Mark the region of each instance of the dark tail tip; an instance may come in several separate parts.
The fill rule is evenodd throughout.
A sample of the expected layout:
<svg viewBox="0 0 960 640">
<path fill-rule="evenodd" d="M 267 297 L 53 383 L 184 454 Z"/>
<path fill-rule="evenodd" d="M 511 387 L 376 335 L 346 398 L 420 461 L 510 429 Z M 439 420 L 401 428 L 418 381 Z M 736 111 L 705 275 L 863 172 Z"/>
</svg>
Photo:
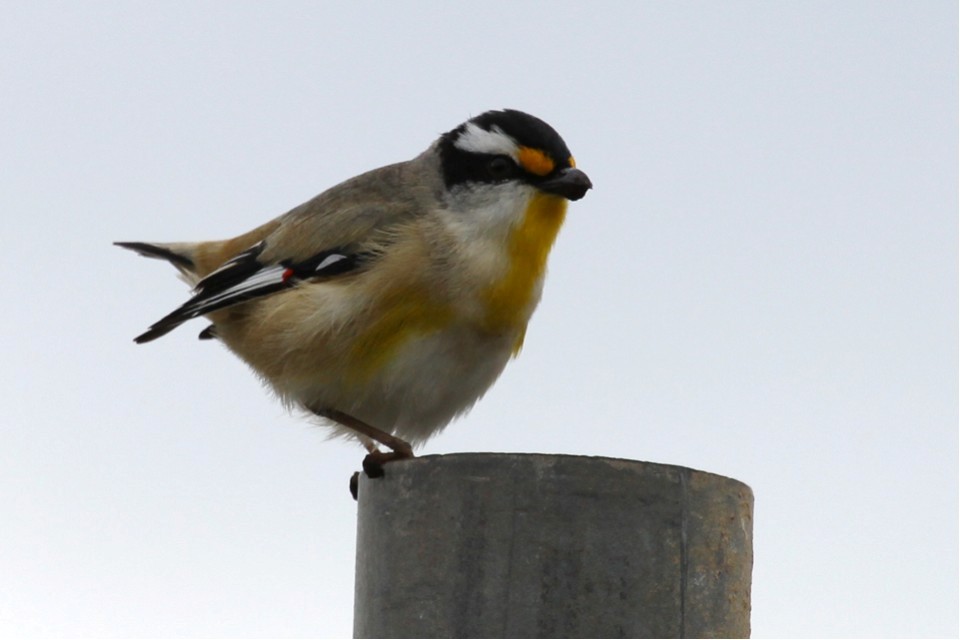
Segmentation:
<svg viewBox="0 0 960 640">
<path fill-rule="evenodd" d="M 174 252 L 164 247 L 147 243 L 139 242 L 114 242 L 113 245 L 123 248 L 134 251 L 145 257 L 164 259 L 174 264 L 187 269 L 192 269 L 194 265 L 193 261 L 185 256 Z"/>
<path fill-rule="evenodd" d="M 182 320 L 178 322 L 159 322 L 151 327 L 144 333 L 134 338 L 134 342 L 138 344 L 143 344 L 154 340 L 165 335 L 174 329 L 182 323 Z"/>
</svg>

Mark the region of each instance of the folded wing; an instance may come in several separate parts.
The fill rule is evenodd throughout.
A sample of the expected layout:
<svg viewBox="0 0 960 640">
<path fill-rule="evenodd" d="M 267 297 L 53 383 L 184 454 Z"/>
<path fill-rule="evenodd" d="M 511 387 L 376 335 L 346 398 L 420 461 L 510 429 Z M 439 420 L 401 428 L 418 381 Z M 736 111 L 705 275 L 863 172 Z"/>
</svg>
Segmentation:
<svg viewBox="0 0 960 640">
<path fill-rule="evenodd" d="M 230 260 L 198 282 L 192 298 L 175 310 L 155 323 L 145 332 L 134 340 L 138 343 L 145 343 L 162 336 L 189 320 L 240 303 L 281 291 L 304 280 L 333 277 L 356 270 L 364 262 L 363 255 L 338 249 L 326 250 L 301 261 L 284 260 L 274 263 L 261 262 L 260 257 L 265 247 L 266 242 L 260 242 Z"/>
</svg>

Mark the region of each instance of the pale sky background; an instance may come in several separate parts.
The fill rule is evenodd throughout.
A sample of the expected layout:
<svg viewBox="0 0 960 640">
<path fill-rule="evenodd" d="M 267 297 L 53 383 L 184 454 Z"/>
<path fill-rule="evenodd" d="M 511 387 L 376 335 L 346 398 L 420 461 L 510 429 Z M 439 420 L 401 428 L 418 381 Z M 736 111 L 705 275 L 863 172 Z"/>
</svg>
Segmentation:
<svg viewBox="0 0 960 640">
<path fill-rule="evenodd" d="M 111 247 L 112 240 L 210 240 L 246 231 L 360 171 L 415 156 L 440 133 L 489 108 L 514 107 L 543 117 L 562 134 L 596 188 L 573 206 L 551 260 L 546 291 L 521 355 L 474 411 L 427 445 L 422 453 L 497 451 L 607 455 L 689 466 L 730 476 L 750 484 L 755 493 L 754 637 L 955 636 L 958 632 L 958 10 L 955 2 L 455 3 L 23 2 L 0 6 L 0 193 L 4 311 L 0 320 L 0 637 L 350 636 L 352 628 L 355 509 L 346 485 L 363 452 L 282 409 L 241 362 L 215 343 L 196 341 L 199 321 L 144 347 L 131 339 L 188 296 L 170 267 Z"/>
</svg>

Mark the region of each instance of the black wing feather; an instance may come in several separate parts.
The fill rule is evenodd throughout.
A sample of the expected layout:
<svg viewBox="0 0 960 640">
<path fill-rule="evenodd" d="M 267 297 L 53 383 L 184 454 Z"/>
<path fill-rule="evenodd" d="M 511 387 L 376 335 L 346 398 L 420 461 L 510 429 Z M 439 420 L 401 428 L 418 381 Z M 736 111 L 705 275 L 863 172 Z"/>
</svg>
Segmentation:
<svg viewBox="0 0 960 640">
<path fill-rule="evenodd" d="M 324 251 L 300 262 L 285 261 L 275 264 L 262 264 L 258 258 L 266 244 L 261 242 L 235 257 L 204 278 L 196 285 L 193 297 L 175 310 L 155 323 L 145 332 L 134 340 L 138 343 L 148 342 L 168 333 L 186 321 L 230 306 L 274 293 L 290 287 L 302 280 L 340 275 L 357 269 L 368 258 L 368 254 L 349 253 L 339 249 Z M 201 338 L 214 337 L 215 333 L 208 330 L 201 333 Z"/>
</svg>

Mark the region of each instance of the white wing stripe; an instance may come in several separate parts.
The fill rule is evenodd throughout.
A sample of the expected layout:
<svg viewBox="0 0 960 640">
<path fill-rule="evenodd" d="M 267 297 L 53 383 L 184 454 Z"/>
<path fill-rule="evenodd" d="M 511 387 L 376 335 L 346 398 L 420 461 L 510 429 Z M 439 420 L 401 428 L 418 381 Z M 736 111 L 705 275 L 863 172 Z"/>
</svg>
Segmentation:
<svg viewBox="0 0 960 640">
<path fill-rule="evenodd" d="M 190 313 L 202 313 L 203 309 L 217 304 L 230 298 L 237 297 L 270 286 L 282 283 L 286 268 L 280 265 L 272 265 L 258 271 L 248 278 L 210 297 L 200 301 L 189 310 Z"/>
<path fill-rule="evenodd" d="M 339 254 L 331 254 L 324 259 L 315 269 L 316 272 L 320 272 L 332 265 L 342 261 L 346 259 L 346 256 Z"/>
</svg>

